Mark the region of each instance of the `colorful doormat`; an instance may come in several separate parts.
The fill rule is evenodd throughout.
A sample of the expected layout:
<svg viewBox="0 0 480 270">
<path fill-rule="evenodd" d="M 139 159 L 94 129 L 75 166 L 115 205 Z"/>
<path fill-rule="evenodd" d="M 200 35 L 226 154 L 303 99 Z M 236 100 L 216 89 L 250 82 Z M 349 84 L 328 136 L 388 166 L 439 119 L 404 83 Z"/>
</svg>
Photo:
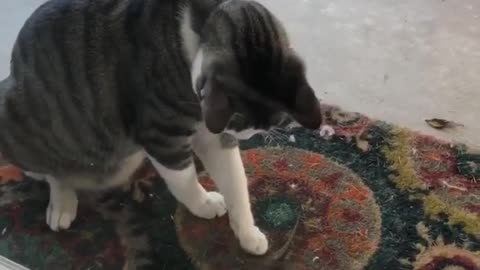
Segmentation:
<svg viewBox="0 0 480 270">
<path fill-rule="evenodd" d="M 249 178 L 254 213 L 262 230 L 266 232 L 271 244 L 270 252 L 264 257 L 248 256 L 241 251 L 228 226 L 227 218 L 206 221 L 192 217 L 183 207 L 179 207 L 148 164 L 137 172 L 131 186 L 99 194 L 82 194 L 78 217 L 70 231 L 51 233 L 45 224 L 45 212 L 48 201 L 48 187 L 43 183 L 27 179 L 13 167 L 7 166 L 0 170 L 2 181 L 0 188 L 0 254 L 33 269 L 63 270 L 136 269 L 176 270 L 189 269 L 235 270 L 274 269 L 296 270 L 311 269 L 359 269 L 480 270 L 480 154 L 471 152 L 464 146 L 452 145 L 355 114 L 345 113 L 334 107 L 329 107 L 326 113 L 327 122 L 334 127 L 337 135 L 327 139 L 314 132 L 298 129 L 289 133 L 277 132 L 274 137 L 256 137 L 242 143 L 243 157 Z M 209 189 L 213 189 L 213 184 L 198 165 L 203 184 Z"/>
</svg>

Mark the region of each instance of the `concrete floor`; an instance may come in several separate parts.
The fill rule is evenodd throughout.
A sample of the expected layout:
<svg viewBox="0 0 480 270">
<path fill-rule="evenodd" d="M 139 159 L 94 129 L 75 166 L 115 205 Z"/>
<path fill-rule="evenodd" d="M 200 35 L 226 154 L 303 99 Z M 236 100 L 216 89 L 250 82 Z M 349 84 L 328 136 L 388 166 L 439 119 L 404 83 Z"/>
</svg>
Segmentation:
<svg viewBox="0 0 480 270">
<path fill-rule="evenodd" d="M 326 102 L 339 105 L 348 110 L 361 112 L 373 117 L 446 138 L 480 147 L 480 1 L 476 0 L 402 0 L 260 0 L 274 12 L 285 24 L 295 46 L 307 63 L 309 77 L 319 96 Z M 4 0 L 0 14 L 0 77 L 7 76 L 10 50 L 17 33 L 23 22 L 28 16 L 43 0 Z M 446 132 L 438 132 L 425 125 L 424 118 L 446 118 L 461 123 L 465 127 Z"/>
</svg>

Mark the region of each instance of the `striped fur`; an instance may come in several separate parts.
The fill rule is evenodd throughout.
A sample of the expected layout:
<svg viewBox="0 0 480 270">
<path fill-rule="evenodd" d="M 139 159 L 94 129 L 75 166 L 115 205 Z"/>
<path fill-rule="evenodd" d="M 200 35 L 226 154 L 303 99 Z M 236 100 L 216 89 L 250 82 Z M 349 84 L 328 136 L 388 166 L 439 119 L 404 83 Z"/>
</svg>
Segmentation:
<svg viewBox="0 0 480 270">
<path fill-rule="evenodd" d="M 239 131 L 246 129 L 266 130 L 284 121 L 287 115 L 309 128 L 319 128 L 321 121 L 320 107 L 313 90 L 308 84 L 303 63 L 290 46 L 285 30 L 277 18 L 259 3 L 252 1 L 238 1 L 232 0 L 221 3 L 213 12 L 203 27 L 201 36 L 203 59 L 202 75 L 196 85 L 204 93 L 205 99 L 203 107 L 206 122 L 212 132 L 223 132 L 225 127 L 230 130 Z M 240 121 L 229 121 L 237 115 L 241 115 L 247 125 L 238 126 L 233 124 Z M 219 119 L 217 115 L 224 115 L 223 119 Z M 216 116 L 210 120 L 209 114 Z"/>
<path fill-rule="evenodd" d="M 60 179 L 92 178 L 101 181 L 116 173 L 129 157 L 144 150 L 168 168 L 181 169 L 191 163 L 191 138 L 199 121 L 218 121 L 208 113 L 218 105 L 209 103 L 209 93 L 219 91 L 228 103 L 227 122 L 236 112 L 248 117 L 249 123 L 241 127 L 222 127 L 238 131 L 252 127 L 266 129 L 282 121 L 288 113 L 301 123 L 314 128 L 319 122 L 319 116 L 315 115 L 318 104 L 306 81 L 303 66 L 290 48 L 284 29 L 277 20 L 266 8 L 255 2 L 234 0 L 50 0 L 37 9 L 26 22 L 20 33 L 13 49 L 10 76 L 0 84 L 0 150 L 5 157 L 25 170 L 52 175 Z M 201 102 L 193 88 L 190 69 L 196 50 L 201 48 L 205 55 L 199 80 L 205 80 L 198 88 L 207 88 L 207 98 Z M 199 44 L 184 44 L 185 31 L 197 34 Z M 310 120 L 301 119 L 298 114 L 309 115 Z M 188 9 L 188 22 L 185 16 Z"/>
<path fill-rule="evenodd" d="M 247 179 L 236 140 L 233 136 L 250 136 L 256 130 L 268 130 L 273 126 L 288 125 L 294 120 L 308 128 L 319 128 L 321 121 L 320 105 L 306 79 L 302 62 L 290 47 L 283 27 L 267 9 L 256 2 L 236 0 L 50 0 L 37 9 L 24 25 L 13 48 L 10 76 L 0 83 L 0 153 L 13 163 L 28 171 L 30 177 L 45 178 L 50 188 L 50 199 L 45 219 L 52 230 L 67 229 L 76 218 L 78 201 L 75 189 L 94 189 L 107 188 L 124 183 L 144 159 L 148 158 L 165 181 L 171 193 L 197 217 L 212 218 L 229 213 L 230 225 L 244 250 L 260 256 L 268 251 L 268 240 L 255 224 L 248 196 Z M 196 153 L 215 182 L 220 192 L 208 192 L 199 184 L 191 151 Z"/>
<path fill-rule="evenodd" d="M 16 84 L 6 93 L 2 116 L 0 144 L 2 153 L 13 162 L 30 171 L 53 174 L 60 178 L 67 178 L 72 175 L 88 173 L 101 176 L 115 171 L 122 160 L 144 147 L 172 166 L 180 166 L 189 159 L 190 149 L 187 139 L 194 133 L 194 124 L 201 120 L 201 110 L 196 97 L 192 92 L 189 74 L 189 63 L 180 49 L 179 19 L 172 15 L 181 13 L 180 6 L 177 0 L 74 0 L 70 1 L 54 0 L 43 4 L 25 24 L 19 35 L 13 51 L 10 79 Z"/>
</svg>

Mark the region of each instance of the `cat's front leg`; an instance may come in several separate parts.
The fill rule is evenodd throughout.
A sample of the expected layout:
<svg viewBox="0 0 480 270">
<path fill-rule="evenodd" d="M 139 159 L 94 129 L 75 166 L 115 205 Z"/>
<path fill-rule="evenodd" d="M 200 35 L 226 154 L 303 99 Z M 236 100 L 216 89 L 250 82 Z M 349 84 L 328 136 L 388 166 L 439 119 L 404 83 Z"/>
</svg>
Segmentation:
<svg viewBox="0 0 480 270">
<path fill-rule="evenodd" d="M 149 155 L 149 158 L 156 170 L 166 183 L 170 191 L 179 202 L 186 206 L 189 211 L 196 216 L 207 219 L 223 216 L 226 212 L 226 208 L 223 196 L 216 192 L 208 192 L 199 184 L 195 167 L 193 161 L 188 163 L 188 164 L 174 169 L 161 164 L 155 157 Z"/>
<path fill-rule="evenodd" d="M 194 138 L 193 143 L 194 150 L 203 163 L 206 169 L 216 184 L 220 192 L 225 198 L 227 209 L 229 213 L 230 225 L 243 248 L 250 253 L 257 255 L 262 255 L 266 253 L 268 249 L 268 242 L 266 237 L 255 224 L 252 212 L 249 198 L 247 177 L 246 176 L 238 145 L 234 144 L 229 144 L 222 141 L 220 135 L 211 134 L 203 124 L 198 130 Z"/>
</svg>

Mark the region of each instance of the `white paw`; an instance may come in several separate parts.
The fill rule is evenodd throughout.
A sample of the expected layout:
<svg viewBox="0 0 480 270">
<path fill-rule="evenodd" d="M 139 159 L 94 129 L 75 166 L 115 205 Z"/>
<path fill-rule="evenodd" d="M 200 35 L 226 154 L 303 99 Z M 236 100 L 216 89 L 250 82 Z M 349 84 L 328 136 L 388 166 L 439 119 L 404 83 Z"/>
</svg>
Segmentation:
<svg viewBox="0 0 480 270">
<path fill-rule="evenodd" d="M 322 125 L 319 132 L 320 136 L 325 138 L 329 138 L 335 135 L 335 131 L 332 126 L 326 125 Z"/>
<path fill-rule="evenodd" d="M 207 198 L 203 202 L 198 205 L 194 206 L 194 208 L 190 210 L 196 216 L 207 219 L 212 219 L 216 217 L 221 217 L 227 212 L 224 197 L 220 194 L 216 192 L 207 192 Z"/>
<path fill-rule="evenodd" d="M 75 193 L 69 194 L 68 193 L 63 193 L 53 201 L 51 196 L 49 205 L 47 209 L 46 216 L 46 221 L 50 228 L 54 231 L 64 230 L 69 228 L 71 224 L 75 219 L 77 214 L 78 201 Z"/>
<path fill-rule="evenodd" d="M 252 226 L 247 229 L 236 233 L 242 247 L 246 251 L 254 255 L 263 255 L 267 252 L 268 248 L 268 241 L 265 235 L 260 231 L 258 227 Z"/>
</svg>

